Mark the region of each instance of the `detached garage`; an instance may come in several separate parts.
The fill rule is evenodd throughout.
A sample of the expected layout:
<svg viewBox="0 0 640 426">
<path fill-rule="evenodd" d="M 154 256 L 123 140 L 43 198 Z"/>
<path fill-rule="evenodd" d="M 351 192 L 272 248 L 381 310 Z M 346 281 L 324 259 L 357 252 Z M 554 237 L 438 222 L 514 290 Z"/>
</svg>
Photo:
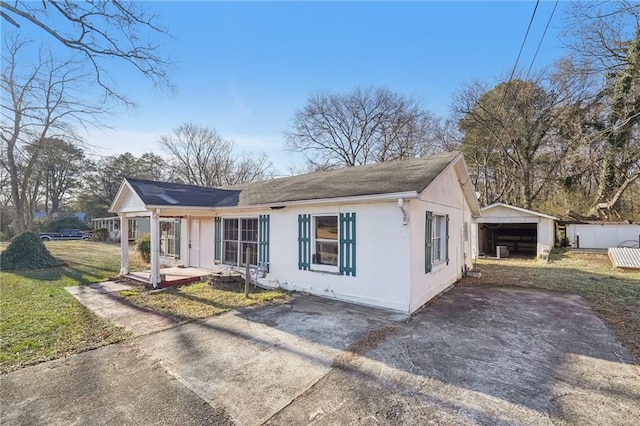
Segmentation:
<svg viewBox="0 0 640 426">
<path fill-rule="evenodd" d="M 550 252 L 554 246 L 555 238 L 555 221 L 560 220 L 555 217 L 526 209 L 501 203 L 495 203 L 481 209 L 481 216 L 475 220 L 477 238 L 473 239 L 477 245 L 476 250 L 473 251 L 475 255 L 497 256 L 497 246 L 506 247 L 510 254 L 523 256 L 540 257 L 544 254 Z"/>
</svg>

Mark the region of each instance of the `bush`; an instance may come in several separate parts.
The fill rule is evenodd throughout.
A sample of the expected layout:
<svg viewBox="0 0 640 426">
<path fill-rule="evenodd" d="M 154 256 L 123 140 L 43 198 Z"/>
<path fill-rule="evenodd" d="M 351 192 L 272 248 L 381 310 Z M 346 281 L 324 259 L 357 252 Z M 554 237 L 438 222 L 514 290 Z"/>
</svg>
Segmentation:
<svg viewBox="0 0 640 426">
<path fill-rule="evenodd" d="M 54 267 L 64 264 L 52 256 L 43 243 L 35 233 L 27 231 L 20 234 L 14 238 L 6 249 L 0 254 L 0 266 L 3 271 L 38 269 Z"/>
<path fill-rule="evenodd" d="M 144 262 L 150 263 L 151 257 L 151 238 L 149 233 L 144 233 L 137 239 L 136 243 L 136 247 L 140 254 Z"/>
<path fill-rule="evenodd" d="M 102 242 L 109 240 L 109 230 L 106 228 L 99 228 L 93 230 L 92 239 L 93 241 Z"/>
</svg>

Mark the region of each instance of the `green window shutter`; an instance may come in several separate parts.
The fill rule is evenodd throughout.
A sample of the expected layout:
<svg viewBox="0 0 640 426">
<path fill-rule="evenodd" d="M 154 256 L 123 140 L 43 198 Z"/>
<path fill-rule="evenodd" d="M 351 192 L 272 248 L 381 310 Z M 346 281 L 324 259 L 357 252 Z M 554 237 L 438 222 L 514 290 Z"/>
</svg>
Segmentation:
<svg viewBox="0 0 640 426">
<path fill-rule="evenodd" d="M 339 271 L 341 275 L 345 275 L 356 276 L 356 213 L 341 213 L 339 217 Z"/>
<path fill-rule="evenodd" d="M 446 263 L 448 266 L 449 262 L 449 222 L 450 220 L 449 215 L 446 215 L 446 220 L 445 241 L 445 249 Z"/>
<path fill-rule="evenodd" d="M 266 266 L 266 271 L 269 272 L 269 248 L 270 226 L 270 215 L 259 215 L 259 252 L 258 261 Z"/>
<path fill-rule="evenodd" d="M 310 239 L 311 231 L 311 216 L 308 214 L 300 214 L 298 217 L 298 268 L 301 270 L 309 270 L 310 266 L 311 238 Z"/>
<path fill-rule="evenodd" d="M 433 212 L 426 211 L 425 228 L 425 273 L 430 273 L 432 269 L 432 251 L 433 237 L 432 233 L 433 223 Z"/>
<path fill-rule="evenodd" d="M 214 222 L 214 259 L 220 261 L 221 261 L 221 235 L 222 227 L 221 225 L 222 221 L 221 217 L 215 217 Z"/>
</svg>

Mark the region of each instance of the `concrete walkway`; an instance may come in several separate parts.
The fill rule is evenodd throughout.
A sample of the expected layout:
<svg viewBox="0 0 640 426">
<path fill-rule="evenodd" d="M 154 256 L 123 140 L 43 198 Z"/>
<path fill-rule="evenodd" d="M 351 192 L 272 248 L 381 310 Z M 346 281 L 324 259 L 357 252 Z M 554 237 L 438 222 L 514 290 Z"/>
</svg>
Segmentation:
<svg viewBox="0 0 640 426">
<path fill-rule="evenodd" d="M 174 319 L 134 305 L 130 303 L 116 293 L 123 290 L 139 288 L 137 286 L 116 282 L 105 282 L 85 286 L 65 287 L 65 289 L 81 303 L 96 314 L 112 322 L 116 325 L 124 328 L 135 336 L 141 336 L 174 327 L 179 323 Z"/>
</svg>

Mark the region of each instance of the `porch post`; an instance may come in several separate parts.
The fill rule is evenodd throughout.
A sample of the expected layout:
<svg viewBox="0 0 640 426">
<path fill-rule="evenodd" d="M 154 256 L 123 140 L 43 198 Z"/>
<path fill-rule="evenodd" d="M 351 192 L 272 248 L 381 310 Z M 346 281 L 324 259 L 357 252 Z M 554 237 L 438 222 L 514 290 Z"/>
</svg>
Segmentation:
<svg viewBox="0 0 640 426">
<path fill-rule="evenodd" d="M 124 212 L 119 214 L 120 222 L 120 234 L 121 256 L 121 265 L 120 274 L 125 275 L 129 273 L 129 261 L 128 254 L 129 250 L 128 239 L 128 220 Z"/>
<path fill-rule="evenodd" d="M 191 263 L 190 262 L 190 250 L 191 242 L 190 238 L 191 234 L 191 215 L 187 215 L 185 218 L 186 225 L 185 227 L 186 231 L 185 235 L 181 235 L 182 241 L 186 240 L 187 244 L 183 244 L 181 243 L 181 256 L 183 260 L 185 267 L 189 267 Z M 182 249 L 183 247 L 187 247 L 186 251 Z M 183 254 L 182 251 L 185 251 Z"/>
<path fill-rule="evenodd" d="M 159 251 L 160 235 L 159 218 L 160 216 L 158 208 L 157 210 L 151 212 L 150 223 L 150 232 L 151 246 L 150 251 L 151 259 L 151 266 L 150 281 L 153 287 L 157 288 L 160 281 L 160 270 Z"/>
</svg>

